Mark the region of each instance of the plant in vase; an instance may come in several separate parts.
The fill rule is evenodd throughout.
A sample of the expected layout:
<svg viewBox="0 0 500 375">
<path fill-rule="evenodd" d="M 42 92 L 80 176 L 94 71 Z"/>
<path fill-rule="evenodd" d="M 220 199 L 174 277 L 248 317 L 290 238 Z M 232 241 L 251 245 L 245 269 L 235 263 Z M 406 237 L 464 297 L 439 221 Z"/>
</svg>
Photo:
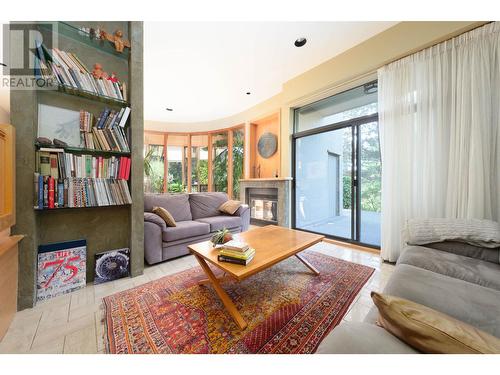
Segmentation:
<svg viewBox="0 0 500 375">
<path fill-rule="evenodd" d="M 227 228 L 223 228 L 223 229 L 218 231 L 212 236 L 211 241 L 214 245 L 223 244 L 233 239 L 233 237 L 231 233 Z"/>
</svg>

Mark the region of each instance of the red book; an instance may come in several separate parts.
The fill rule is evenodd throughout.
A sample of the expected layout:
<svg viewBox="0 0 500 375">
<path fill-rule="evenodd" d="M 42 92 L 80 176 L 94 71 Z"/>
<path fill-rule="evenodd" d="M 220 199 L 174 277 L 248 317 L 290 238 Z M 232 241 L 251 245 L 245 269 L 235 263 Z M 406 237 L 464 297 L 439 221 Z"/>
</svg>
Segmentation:
<svg viewBox="0 0 500 375">
<path fill-rule="evenodd" d="M 100 156 L 98 158 L 98 171 L 99 169 L 98 177 L 104 177 L 102 176 L 103 174 L 103 158 L 104 157 Z"/>
<path fill-rule="evenodd" d="M 48 207 L 49 209 L 53 209 L 54 208 L 55 198 L 55 182 L 53 177 L 49 177 L 48 182 Z"/>
<path fill-rule="evenodd" d="M 126 164 L 126 162 L 125 157 L 120 157 L 119 164 L 118 176 L 116 177 L 119 179 L 123 179 L 124 177 L 124 172 Z"/>
<path fill-rule="evenodd" d="M 125 180 L 129 180 L 130 175 L 131 163 L 131 158 L 126 158 L 126 163 L 125 176 Z"/>
</svg>

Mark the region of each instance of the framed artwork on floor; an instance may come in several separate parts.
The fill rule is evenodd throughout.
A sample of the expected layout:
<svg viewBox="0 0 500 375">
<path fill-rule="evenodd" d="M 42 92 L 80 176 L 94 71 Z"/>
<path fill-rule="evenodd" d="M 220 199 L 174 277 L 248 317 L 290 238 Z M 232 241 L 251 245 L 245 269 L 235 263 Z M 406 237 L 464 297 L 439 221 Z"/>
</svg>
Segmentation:
<svg viewBox="0 0 500 375">
<path fill-rule="evenodd" d="M 45 300 L 83 288 L 86 284 L 86 239 L 72 241 L 62 242 L 44 245 L 39 245 L 38 250 L 37 285 L 37 302 Z"/>
<path fill-rule="evenodd" d="M 94 284 L 99 284 L 130 276 L 130 250 L 127 248 L 123 248 L 95 254 L 95 271 Z"/>
</svg>

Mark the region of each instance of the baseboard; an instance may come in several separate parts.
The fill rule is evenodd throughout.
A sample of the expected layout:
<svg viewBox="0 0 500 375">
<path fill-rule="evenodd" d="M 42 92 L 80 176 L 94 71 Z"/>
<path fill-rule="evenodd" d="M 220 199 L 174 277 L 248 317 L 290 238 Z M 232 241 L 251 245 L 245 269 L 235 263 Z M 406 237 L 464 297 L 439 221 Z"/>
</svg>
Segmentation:
<svg viewBox="0 0 500 375">
<path fill-rule="evenodd" d="M 361 251 L 368 252 L 373 254 L 380 255 L 380 250 L 363 246 L 347 242 L 342 242 L 342 241 L 325 238 L 324 237 L 323 242 L 324 242 L 332 244 L 339 246 L 355 249 Z"/>
</svg>

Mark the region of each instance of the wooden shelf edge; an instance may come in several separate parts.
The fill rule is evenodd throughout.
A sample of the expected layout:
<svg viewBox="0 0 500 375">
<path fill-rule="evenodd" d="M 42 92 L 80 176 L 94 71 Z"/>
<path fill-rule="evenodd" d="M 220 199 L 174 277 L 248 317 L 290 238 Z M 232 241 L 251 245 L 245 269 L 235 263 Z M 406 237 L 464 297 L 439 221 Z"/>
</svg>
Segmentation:
<svg viewBox="0 0 500 375">
<path fill-rule="evenodd" d="M 1 242 L 0 243 L 0 256 L 1 256 L 14 246 L 20 241 L 24 238 L 24 235 L 11 235 Z"/>
</svg>

